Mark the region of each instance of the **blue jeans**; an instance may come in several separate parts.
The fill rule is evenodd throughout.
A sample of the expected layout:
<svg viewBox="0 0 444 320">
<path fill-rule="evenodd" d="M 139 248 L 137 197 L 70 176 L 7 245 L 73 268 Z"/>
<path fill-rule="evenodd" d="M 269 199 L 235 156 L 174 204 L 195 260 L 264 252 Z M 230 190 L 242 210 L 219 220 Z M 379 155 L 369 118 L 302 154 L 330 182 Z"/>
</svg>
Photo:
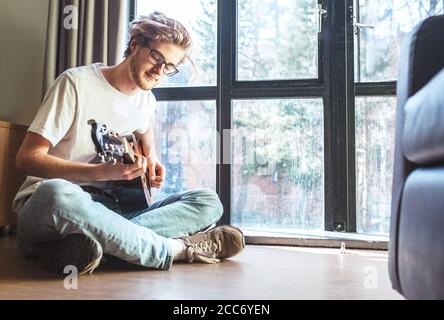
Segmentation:
<svg viewBox="0 0 444 320">
<path fill-rule="evenodd" d="M 80 186 L 62 179 L 51 179 L 43 182 L 34 193 L 25 203 L 18 214 L 17 239 L 18 246 L 29 256 L 38 256 L 40 243 L 47 241 L 56 241 L 74 233 L 84 234 L 98 241 L 101 245 L 105 253 L 134 264 L 159 269 L 169 269 L 173 263 L 172 251 L 166 238 L 174 238 L 191 235 L 213 224 L 219 220 L 223 211 L 222 205 L 216 193 L 208 189 L 196 189 L 173 194 L 152 204 L 147 209 L 128 213 L 123 213 L 114 199 L 103 195 L 85 192 Z"/>
</svg>

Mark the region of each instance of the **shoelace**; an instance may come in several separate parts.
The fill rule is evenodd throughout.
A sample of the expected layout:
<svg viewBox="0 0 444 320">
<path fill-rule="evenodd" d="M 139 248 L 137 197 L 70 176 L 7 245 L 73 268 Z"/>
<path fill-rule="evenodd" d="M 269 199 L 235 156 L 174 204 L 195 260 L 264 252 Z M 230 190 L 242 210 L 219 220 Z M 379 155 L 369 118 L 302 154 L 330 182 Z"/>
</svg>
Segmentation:
<svg viewBox="0 0 444 320">
<path fill-rule="evenodd" d="M 220 259 L 216 258 L 217 251 L 221 248 L 221 241 L 217 238 L 217 243 L 213 241 L 209 240 L 204 240 L 197 243 L 189 243 L 188 245 L 187 254 L 190 262 L 194 262 L 196 260 L 201 261 L 207 263 L 216 263 L 220 262 Z M 214 250 L 212 249 L 214 245 Z"/>
</svg>

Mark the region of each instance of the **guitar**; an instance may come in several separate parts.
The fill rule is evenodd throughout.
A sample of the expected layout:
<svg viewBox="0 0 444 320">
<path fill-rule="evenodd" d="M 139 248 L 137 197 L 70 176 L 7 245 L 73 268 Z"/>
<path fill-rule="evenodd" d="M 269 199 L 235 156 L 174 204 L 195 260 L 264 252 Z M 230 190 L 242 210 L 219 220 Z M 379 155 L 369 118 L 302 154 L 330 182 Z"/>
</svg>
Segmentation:
<svg viewBox="0 0 444 320">
<path fill-rule="evenodd" d="M 133 134 L 126 136 L 121 136 L 116 132 L 107 128 L 105 124 L 98 123 L 94 120 L 89 120 L 88 124 L 92 126 L 91 136 L 97 151 L 97 156 L 91 163 L 103 163 L 108 162 L 114 164 L 118 161 L 124 163 L 128 164 L 136 162 L 136 154 L 142 154 L 142 146 Z M 151 186 L 146 173 L 129 181 L 124 180 L 114 181 L 110 182 L 117 202 L 123 212 L 131 212 L 148 208 L 153 202 L 153 198 L 151 192 Z"/>
</svg>

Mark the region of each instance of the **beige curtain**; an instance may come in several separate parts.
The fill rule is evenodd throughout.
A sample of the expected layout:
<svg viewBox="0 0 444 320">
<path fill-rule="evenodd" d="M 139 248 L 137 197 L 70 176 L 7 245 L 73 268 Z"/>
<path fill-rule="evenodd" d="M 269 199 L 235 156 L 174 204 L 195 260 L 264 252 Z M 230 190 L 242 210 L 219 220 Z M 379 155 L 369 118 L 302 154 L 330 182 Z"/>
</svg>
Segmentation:
<svg viewBox="0 0 444 320">
<path fill-rule="evenodd" d="M 114 65 L 123 59 L 124 40 L 126 36 L 128 22 L 127 17 L 128 0 L 50 0 L 47 29 L 47 38 L 44 68 L 44 75 L 42 93 L 42 99 L 55 78 L 67 69 L 97 62 L 102 62 L 108 65 Z"/>
</svg>

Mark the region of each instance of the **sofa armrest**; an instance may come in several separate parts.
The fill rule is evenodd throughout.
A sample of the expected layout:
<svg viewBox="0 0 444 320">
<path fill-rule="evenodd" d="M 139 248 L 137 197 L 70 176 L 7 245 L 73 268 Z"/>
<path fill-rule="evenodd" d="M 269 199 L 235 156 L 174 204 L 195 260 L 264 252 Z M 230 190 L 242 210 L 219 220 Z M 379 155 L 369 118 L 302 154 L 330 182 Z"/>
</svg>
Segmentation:
<svg viewBox="0 0 444 320">
<path fill-rule="evenodd" d="M 407 100 L 405 107 L 405 118 L 403 134 L 403 146 L 404 156 L 411 162 L 421 165 L 431 165 L 444 162 L 444 67 L 432 80 L 422 88 L 414 95 Z"/>
</svg>

